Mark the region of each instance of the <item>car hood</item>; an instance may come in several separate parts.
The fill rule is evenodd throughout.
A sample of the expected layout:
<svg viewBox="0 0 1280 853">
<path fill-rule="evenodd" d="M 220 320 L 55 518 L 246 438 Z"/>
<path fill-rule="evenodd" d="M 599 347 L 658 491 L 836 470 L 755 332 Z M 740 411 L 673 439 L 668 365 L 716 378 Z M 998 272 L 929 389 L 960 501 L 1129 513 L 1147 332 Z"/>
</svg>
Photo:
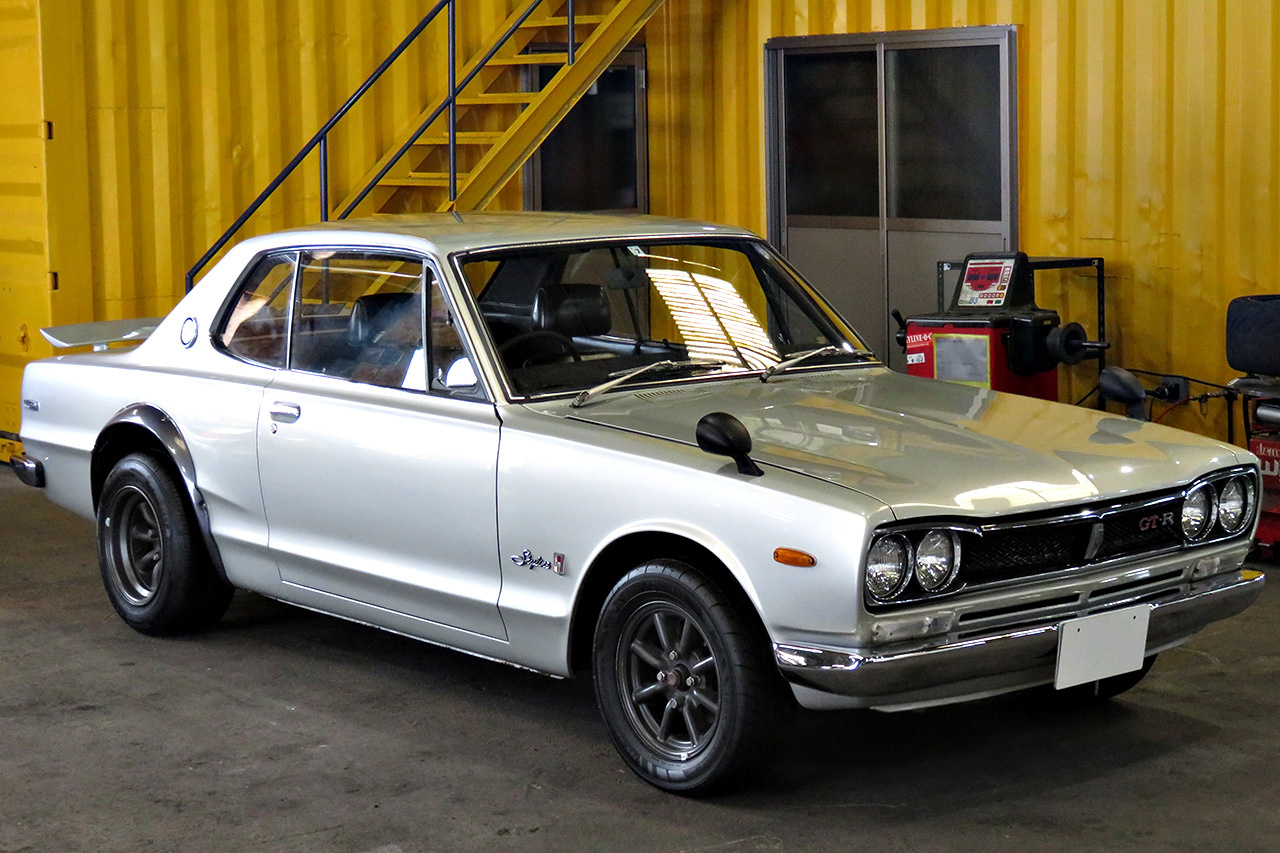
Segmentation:
<svg viewBox="0 0 1280 853">
<path fill-rule="evenodd" d="M 788 374 L 764 383 L 751 379 L 692 382 L 611 394 L 578 409 L 556 407 L 558 415 L 692 445 L 697 421 L 711 411 L 726 411 L 743 421 L 753 439 L 752 459 L 846 487 L 886 503 L 902 518 L 941 512 L 970 515 L 1037 509 L 1124 496 L 1185 483 L 1206 472 L 1241 461 L 1232 447 L 1191 433 L 1085 409 L 958 384 L 904 376 L 880 367 Z"/>
</svg>

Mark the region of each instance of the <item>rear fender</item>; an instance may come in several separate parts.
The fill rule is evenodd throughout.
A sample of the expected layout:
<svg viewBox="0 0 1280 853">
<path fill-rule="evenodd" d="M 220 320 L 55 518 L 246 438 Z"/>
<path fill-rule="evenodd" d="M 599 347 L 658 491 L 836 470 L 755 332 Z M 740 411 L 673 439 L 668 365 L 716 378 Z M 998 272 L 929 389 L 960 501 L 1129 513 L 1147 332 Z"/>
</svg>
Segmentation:
<svg viewBox="0 0 1280 853">
<path fill-rule="evenodd" d="M 114 461 L 106 451 L 124 426 L 139 428 L 149 433 L 164 450 L 180 476 L 208 554 L 216 572 L 223 580 L 227 580 L 225 568 L 212 533 L 206 502 L 198 487 L 194 462 L 188 445 L 174 421 L 165 412 L 149 404 L 134 404 L 115 414 L 99 434 L 93 452 L 91 464 L 91 485 L 94 506 L 96 510 L 103 485 Z"/>
</svg>

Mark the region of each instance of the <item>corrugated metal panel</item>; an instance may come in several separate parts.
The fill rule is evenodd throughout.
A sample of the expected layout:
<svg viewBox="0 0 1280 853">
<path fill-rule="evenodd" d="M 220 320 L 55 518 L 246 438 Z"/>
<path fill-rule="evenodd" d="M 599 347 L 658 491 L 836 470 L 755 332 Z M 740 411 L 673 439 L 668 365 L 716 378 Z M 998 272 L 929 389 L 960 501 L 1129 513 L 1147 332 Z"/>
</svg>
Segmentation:
<svg viewBox="0 0 1280 853">
<path fill-rule="evenodd" d="M 1184 373 L 1222 383 L 1234 377 L 1223 356 L 1225 305 L 1236 295 L 1280 291 L 1280 91 L 1280 12 L 1267 0 L 1032 0 L 766 0 L 734 4 L 671 0 L 647 31 L 651 86 L 653 212 L 706 217 L 764 230 L 763 42 L 774 36 L 1008 24 L 1019 24 L 1020 247 L 1035 255 L 1101 255 L 1107 259 L 1111 362 L 1146 370 Z M 1092 328 L 1094 292 L 1088 275 L 1045 276 L 1040 301 Z M 1215 400 L 1204 418 L 1194 404 L 1172 412 L 1164 422 L 1214 435 L 1225 436 L 1225 405 Z M 1076 400 L 1093 386 L 1092 367 L 1072 368 L 1062 398 Z"/>
<path fill-rule="evenodd" d="M 1021 248 L 1040 254 L 1098 254 L 1107 257 L 1116 362 L 1227 380 L 1222 328 L 1226 302 L 1236 294 L 1280 291 L 1280 201 L 1274 186 L 1280 169 L 1280 16 L 1267 0 L 755 0 L 749 3 L 669 0 L 647 27 L 652 211 L 765 227 L 763 44 L 771 36 L 1002 24 L 1019 24 Z M 53 318 L 107 318 L 163 312 L 181 293 L 183 271 L 427 9 L 427 0 L 40 0 L 41 44 L 56 46 L 40 109 L 33 0 L 0 0 L 6 31 L 6 123 L 0 129 L 0 195 L 6 227 L 0 248 L 0 295 L 25 288 L 19 319 L 31 329 Z M 441 21 L 333 137 L 333 198 L 337 198 L 442 85 L 444 29 Z M 318 218 L 317 168 L 310 162 L 245 230 L 246 234 Z M 458 6 L 463 57 L 479 46 L 516 4 L 513 0 L 471 0 Z M 1087 324 L 1093 317 L 1088 278 L 1065 276 L 1047 282 L 1040 300 Z M 0 312 L 0 406 L 14 406 L 18 352 L 11 309 Z M 1216 434 L 1224 432 L 1218 404 L 1207 419 L 1180 409 L 1167 422 Z M 47 144 L 50 204 L 45 235 L 38 196 L 30 194 Z M 40 121 L 57 111 L 71 134 L 43 144 L 36 135 Z M 1064 395 L 1081 395 L 1091 385 L 1087 368 L 1076 368 Z M 58 270 L 61 290 L 41 298 L 50 270 Z M 497 205 L 520 204 L 515 182 Z M 17 426 L 2 407 L 0 430 Z"/>
<path fill-rule="evenodd" d="M 50 354 L 37 329 L 44 325 L 165 313 L 181 296 L 185 271 L 434 3 L 415 0 L 0 0 L 0 21 L 6 32 L 0 55 L 6 85 L 0 95 L 4 123 L 0 124 L 0 431 L 17 432 L 20 371 L 27 361 Z M 446 23 L 442 14 L 331 137 L 331 198 L 335 203 L 428 101 L 445 89 Z M 242 231 L 241 236 L 314 221 L 320 216 L 318 159 L 314 156 Z M 465 58 L 490 39 L 517 0 L 459 4 L 459 56 Z M 520 205 L 519 186 L 502 195 L 499 204 Z M 46 119 L 55 127 L 54 140 L 42 139 Z M 57 272 L 58 290 L 52 290 L 50 272 Z M 10 452 L 0 443 L 0 461 Z"/>
<path fill-rule="evenodd" d="M 0 430 L 13 434 L 18 430 L 20 369 L 29 357 L 32 336 L 38 336 L 38 325 L 48 322 L 47 271 L 45 252 L 45 211 L 44 130 L 40 100 L 40 61 L 37 12 L 35 0 L 8 0 L 0 3 L 0 24 L 6 35 L 0 43 L 0 78 L 6 82 L 0 89 L 0 201 Z M 6 460 L 15 445 L 0 438 L 0 459 Z"/>
</svg>

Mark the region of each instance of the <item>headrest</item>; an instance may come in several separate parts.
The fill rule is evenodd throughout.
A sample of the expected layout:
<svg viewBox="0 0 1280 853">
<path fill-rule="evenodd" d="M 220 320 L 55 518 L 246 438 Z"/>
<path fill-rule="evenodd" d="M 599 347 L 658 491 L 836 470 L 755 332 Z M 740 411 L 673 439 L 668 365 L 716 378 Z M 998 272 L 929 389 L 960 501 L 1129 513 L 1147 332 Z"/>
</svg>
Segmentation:
<svg viewBox="0 0 1280 853">
<path fill-rule="evenodd" d="M 608 333 L 613 326 L 609 305 L 604 291 L 600 286 L 591 284 L 562 284 L 548 288 L 541 288 L 536 292 L 533 304 L 533 329 L 556 331 L 569 337 L 582 336 L 594 336 Z"/>
<path fill-rule="evenodd" d="M 420 314 L 419 294 L 411 292 L 370 294 L 357 298 L 353 304 L 348 326 L 348 342 L 355 346 L 366 346 L 374 342 L 378 334 L 389 329 L 402 319 L 411 316 L 417 318 Z"/>
</svg>

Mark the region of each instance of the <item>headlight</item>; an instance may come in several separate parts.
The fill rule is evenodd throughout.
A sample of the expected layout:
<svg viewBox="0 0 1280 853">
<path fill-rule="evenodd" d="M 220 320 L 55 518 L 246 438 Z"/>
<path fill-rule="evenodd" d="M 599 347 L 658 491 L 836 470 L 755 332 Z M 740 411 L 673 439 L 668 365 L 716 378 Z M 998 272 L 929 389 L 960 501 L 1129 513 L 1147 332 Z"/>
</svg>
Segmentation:
<svg viewBox="0 0 1280 853">
<path fill-rule="evenodd" d="M 921 588 L 928 592 L 938 592 L 945 588 L 954 577 L 958 564 L 959 543 L 954 533 L 944 530 L 932 530 L 924 536 L 915 548 L 915 577 Z"/>
<path fill-rule="evenodd" d="M 1190 491 L 1184 499 L 1182 507 L 1180 524 L 1182 533 L 1187 540 L 1195 540 L 1201 538 L 1207 531 L 1213 522 L 1214 510 L 1214 493 L 1212 487 L 1202 484 Z"/>
<path fill-rule="evenodd" d="M 890 600 L 900 592 L 909 578 L 910 547 L 905 537 L 898 535 L 881 537 L 873 544 L 868 555 L 865 584 L 868 591 L 873 598 L 882 601 Z"/>
<path fill-rule="evenodd" d="M 1252 484 L 1246 477 L 1235 477 L 1228 481 L 1222 490 L 1218 504 L 1218 519 L 1223 531 L 1229 534 L 1239 532 L 1249 519 L 1252 501 Z"/>
</svg>

